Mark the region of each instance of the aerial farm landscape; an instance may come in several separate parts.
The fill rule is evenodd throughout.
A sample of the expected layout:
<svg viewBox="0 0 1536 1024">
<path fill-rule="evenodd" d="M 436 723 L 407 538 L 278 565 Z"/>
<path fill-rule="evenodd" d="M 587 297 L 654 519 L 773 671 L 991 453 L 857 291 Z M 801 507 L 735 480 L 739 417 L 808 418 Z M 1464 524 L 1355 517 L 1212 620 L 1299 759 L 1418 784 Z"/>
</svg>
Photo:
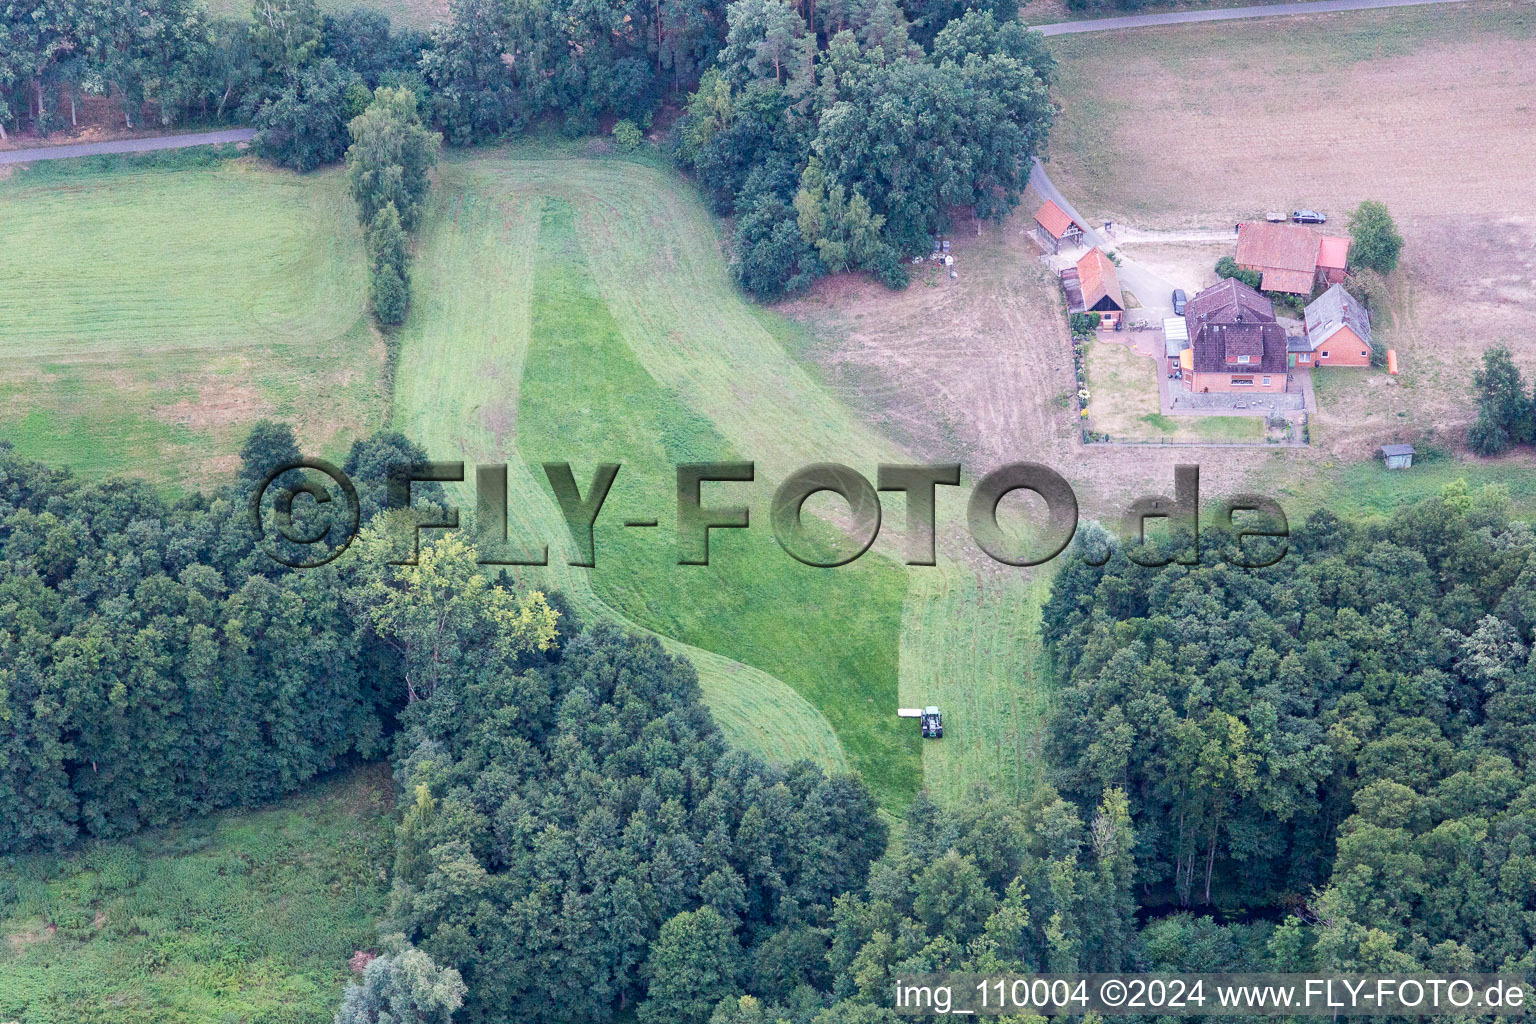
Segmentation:
<svg viewBox="0 0 1536 1024">
<path fill-rule="evenodd" d="M 1532 976 L 1536 971 L 1536 244 L 1536 8 L 1524 0 L 1025 0 L 147 0 L 137 3 L 0 2 L 0 963 L 0 1022 L 546 1022 L 564 1024 L 895 1024 L 910 975 L 1273 974 Z M 1100 1015 L 1093 1005 L 1009 1013 Z"/>
</svg>

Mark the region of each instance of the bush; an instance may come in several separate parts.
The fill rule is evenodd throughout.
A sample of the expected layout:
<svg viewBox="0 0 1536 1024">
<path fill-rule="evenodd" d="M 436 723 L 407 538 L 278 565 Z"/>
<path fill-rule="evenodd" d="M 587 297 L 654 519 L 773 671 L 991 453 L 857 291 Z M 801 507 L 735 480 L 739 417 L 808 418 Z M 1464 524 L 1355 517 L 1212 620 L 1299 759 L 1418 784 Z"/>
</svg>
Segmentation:
<svg viewBox="0 0 1536 1024">
<path fill-rule="evenodd" d="M 1243 283 L 1256 290 L 1260 288 L 1262 281 L 1262 276 L 1261 272 L 1241 269 L 1236 263 L 1234 257 L 1224 256 L 1216 262 L 1215 269 L 1216 274 L 1223 279 L 1235 278 Z"/>
<path fill-rule="evenodd" d="M 1096 312 L 1090 313 L 1079 313 L 1070 314 L 1069 321 L 1071 333 L 1075 336 L 1088 336 L 1098 329 L 1102 321 L 1102 315 Z"/>
<path fill-rule="evenodd" d="M 632 121 L 625 119 L 617 122 L 612 129 L 612 135 L 616 145 L 626 151 L 635 149 L 640 144 L 642 136 L 639 127 Z"/>
</svg>

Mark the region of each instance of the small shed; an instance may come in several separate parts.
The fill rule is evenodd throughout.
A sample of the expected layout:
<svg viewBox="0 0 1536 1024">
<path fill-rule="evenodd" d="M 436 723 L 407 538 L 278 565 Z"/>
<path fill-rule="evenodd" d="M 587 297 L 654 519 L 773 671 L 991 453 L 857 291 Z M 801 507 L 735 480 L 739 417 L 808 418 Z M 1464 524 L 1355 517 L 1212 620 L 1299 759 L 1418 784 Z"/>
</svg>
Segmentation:
<svg viewBox="0 0 1536 1024">
<path fill-rule="evenodd" d="M 1350 237 L 1325 236 L 1320 239 L 1317 261 L 1317 279 L 1320 284 L 1341 284 L 1346 276 L 1349 249 L 1352 241 Z"/>
<path fill-rule="evenodd" d="M 1390 444 L 1381 446 L 1380 451 L 1384 460 L 1386 468 L 1390 470 L 1399 470 L 1411 468 L 1415 450 L 1413 446 L 1408 444 Z"/>
</svg>

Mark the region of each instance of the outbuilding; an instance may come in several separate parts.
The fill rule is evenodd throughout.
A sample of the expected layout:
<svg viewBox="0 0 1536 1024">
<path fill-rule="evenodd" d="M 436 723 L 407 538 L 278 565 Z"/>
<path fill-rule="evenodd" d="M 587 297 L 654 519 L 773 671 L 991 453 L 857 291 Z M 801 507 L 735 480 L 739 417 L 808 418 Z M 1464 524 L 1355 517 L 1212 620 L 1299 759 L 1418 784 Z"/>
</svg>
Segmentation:
<svg viewBox="0 0 1536 1024">
<path fill-rule="evenodd" d="M 1179 362 L 1181 353 L 1190 347 L 1186 318 L 1181 316 L 1163 319 L 1163 325 L 1165 344 L 1165 356 L 1168 361 L 1168 372 L 1173 373 L 1180 369 Z"/>
<path fill-rule="evenodd" d="M 1076 265 L 1061 272 L 1061 280 L 1067 296 L 1069 313 L 1100 313 L 1102 325 L 1114 326 L 1124 314 L 1124 300 L 1114 264 L 1100 248 L 1094 247 L 1077 261 Z"/>
<path fill-rule="evenodd" d="M 1261 288 L 1265 291 L 1309 295 L 1318 272 L 1320 235 L 1304 225 L 1257 222 L 1242 222 L 1238 229 L 1238 241 L 1235 260 L 1240 269 L 1259 272 L 1262 276 Z"/>
<path fill-rule="evenodd" d="M 1043 247 L 1054 254 L 1059 253 L 1063 246 L 1074 247 L 1082 244 L 1084 233 L 1082 226 L 1051 200 L 1047 200 L 1035 213 L 1036 235 Z"/>
<path fill-rule="evenodd" d="M 1384 460 L 1386 468 L 1390 470 L 1401 470 L 1411 468 L 1414 455 L 1416 454 L 1414 447 L 1408 444 L 1389 444 L 1381 446 L 1380 451 Z"/>
<path fill-rule="evenodd" d="M 1316 277 L 1319 284 L 1335 285 L 1343 283 L 1347 270 L 1347 262 L 1351 239 L 1347 237 L 1331 236 L 1324 236 L 1320 239 L 1317 257 Z"/>
</svg>

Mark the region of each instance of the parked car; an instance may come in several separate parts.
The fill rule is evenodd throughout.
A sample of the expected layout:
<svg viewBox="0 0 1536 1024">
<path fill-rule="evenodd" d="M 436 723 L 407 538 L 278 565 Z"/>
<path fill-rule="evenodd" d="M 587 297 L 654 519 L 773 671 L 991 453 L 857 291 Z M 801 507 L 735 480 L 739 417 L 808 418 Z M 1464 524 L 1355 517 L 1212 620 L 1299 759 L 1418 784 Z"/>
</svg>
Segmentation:
<svg viewBox="0 0 1536 1024">
<path fill-rule="evenodd" d="M 1172 293 L 1172 299 L 1173 311 L 1176 316 L 1183 316 L 1185 312 L 1187 297 L 1185 291 L 1181 289 L 1175 289 Z"/>
<path fill-rule="evenodd" d="M 1322 224 L 1326 222 L 1326 215 L 1320 212 L 1313 210 L 1298 210 L 1292 212 L 1292 222 L 1300 224 Z"/>
</svg>

